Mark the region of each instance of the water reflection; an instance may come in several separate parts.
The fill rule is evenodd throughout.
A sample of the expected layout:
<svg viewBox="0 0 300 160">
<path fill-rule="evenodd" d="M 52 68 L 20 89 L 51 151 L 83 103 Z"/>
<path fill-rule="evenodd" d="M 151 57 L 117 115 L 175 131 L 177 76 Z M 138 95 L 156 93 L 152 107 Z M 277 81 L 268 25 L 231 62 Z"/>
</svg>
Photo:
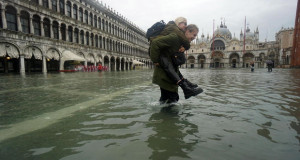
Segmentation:
<svg viewBox="0 0 300 160">
<path fill-rule="evenodd" d="M 191 158 L 187 155 L 193 150 L 194 145 L 198 143 L 191 138 L 187 136 L 189 135 L 191 136 L 198 131 L 198 127 L 194 124 L 190 123 L 185 119 L 178 115 L 178 111 L 174 108 L 168 107 L 164 107 L 160 112 L 152 114 L 149 120 L 150 121 L 147 126 L 148 127 L 152 128 L 153 131 L 155 131 L 155 134 L 150 135 L 147 141 L 149 147 L 153 150 L 151 155 L 148 159 L 158 160 L 174 158 Z"/>
</svg>

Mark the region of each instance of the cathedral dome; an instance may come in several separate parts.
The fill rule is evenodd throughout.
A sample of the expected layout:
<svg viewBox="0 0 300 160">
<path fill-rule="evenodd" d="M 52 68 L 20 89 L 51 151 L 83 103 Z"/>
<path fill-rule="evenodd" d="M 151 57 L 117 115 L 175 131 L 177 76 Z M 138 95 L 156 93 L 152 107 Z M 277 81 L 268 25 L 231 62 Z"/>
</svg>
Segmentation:
<svg viewBox="0 0 300 160">
<path fill-rule="evenodd" d="M 214 33 L 215 36 L 218 37 L 222 37 L 226 39 L 231 39 L 232 38 L 232 34 L 231 33 L 225 24 L 223 25 L 221 22 L 220 28 L 216 29 Z"/>
<path fill-rule="evenodd" d="M 255 37 L 255 35 L 252 31 L 251 33 L 249 28 L 247 28 L 246 33 L 246 37 L 245 35 L 246 39 L 254 39 Z"/>
</svg>

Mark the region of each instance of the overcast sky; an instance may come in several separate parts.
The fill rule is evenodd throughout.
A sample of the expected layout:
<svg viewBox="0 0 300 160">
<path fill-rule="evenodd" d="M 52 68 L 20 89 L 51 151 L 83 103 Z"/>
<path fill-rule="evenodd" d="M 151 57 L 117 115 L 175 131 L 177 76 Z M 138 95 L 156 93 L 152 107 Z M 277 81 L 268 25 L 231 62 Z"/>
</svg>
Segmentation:
<svg viewBox="0 0 300 160">
<path fill-rule="evenodd" d="M 198 35 L 199 37 L 203 32 L 206 38 L 207 34 L 211 36 L 213 32 L 213 20 L 215 20 L 215 30 L 221 23 L 221 18 L 225 18 L 225 22 L 228 28 L 231 32 L 233 36 L 239 37 L 241 31 L 244 27 L 245 16 L 246 17 L 248 26 L 252 32 L 258 27 L 260 34 L 260 41 L 265 41 L 266 38 L 269 41 L 275 40 L 275 35 L 282 27 L 287 28 L 294 27 L 296 11 L 297 0 L 102 0 L 102 2 L 120 14 L 124 16 L 140 28 L 145 31 L 153 24 L 158 21 L 163 20 L 166 22 L 173 20 L 177 17 L 182 16 L 187 18 L 189 24 L 192 23 L 197 25 L 200 31 Z"/>
</svg>

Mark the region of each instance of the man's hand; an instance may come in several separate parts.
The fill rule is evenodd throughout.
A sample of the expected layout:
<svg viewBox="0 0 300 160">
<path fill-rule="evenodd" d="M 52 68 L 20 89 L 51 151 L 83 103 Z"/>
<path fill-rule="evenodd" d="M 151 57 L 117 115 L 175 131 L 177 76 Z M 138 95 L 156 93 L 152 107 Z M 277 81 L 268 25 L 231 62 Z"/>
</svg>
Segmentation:
<svg viewBox="0 0 300 160">
<path fill-rule="evenodd" d="M 179 52 L 184 52 L 185 50 L 185 49 L 182 45 L 181 48 L 180 47 Z"/>
<path fill-rule="evenodd" d="M 159 66 L 159 63 L 154 63 L 155 66 Z"/>
</svg>

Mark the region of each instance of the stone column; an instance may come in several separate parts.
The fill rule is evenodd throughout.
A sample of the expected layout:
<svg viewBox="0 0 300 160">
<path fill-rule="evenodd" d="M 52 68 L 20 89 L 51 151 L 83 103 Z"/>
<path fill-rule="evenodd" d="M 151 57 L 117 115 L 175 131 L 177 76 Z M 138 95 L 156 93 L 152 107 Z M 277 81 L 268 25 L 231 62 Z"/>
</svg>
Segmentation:
<svg viewBox="0 0 300 160">
<path fill-rule="evenodd" d="M 64 70 L 64 60 L 63 62 L 60 58 L 60 70 Z"/>
<path fill-rule="evenodd" d="M 71 42 L 76 43 L 75 34 L 75 27 L 73 25 L 72 29 L 73 28 L 72 32 L 73 36 L 72 35 L 73 41 Z"/>
<path fill-rule="evenodd" d="M 24 58 L 25 56 L 24 55 L 20 55 L 20 73 L 23 74 L 25 73 L 25 62 Z"/>
<path fill-rule="evenodd" d="M 60 13 L 59 0 L 57 0 L 57 12 Z"/>
<path fill-rule="evenodd" d="M 45 35 L 44 30 L 43 21 L 42 19 L 40 23 L 41 29 L 41 36 L 44 37 Z"/>
<path fill-rule="evenodd" d="M 84 66 L 87 67 L 87 62 L 88 64 L 87 59 L 84 63 Z"/>
<path fill-rule="evenodd" d="M 50 23 L 50 38 L 53 39 L 54 37 L 53 28 L 53 24 L 51 20 Z"/>
<path fill-rule="evenodd" d="M 17 23 L 18 31 L 21 32 L 22 32 L 22 26 L 20 18 L 20 13 L 17 13 Z"/>
<path fill-rule="evenodd" d="M 59 25 L 58 23 L 58 28 L 59 40 L 62 40 L 61 27 L 60 23 Z"/>
<path fill-rule="evenodd" d="M 34 34 L 33 20 L 33 16 L 34 15 L 30 14 L 30 34 Z"/>
<path fill-rule="evenodd" d="M 42 0 L 40 0 L 38 1 L 39 5 L 42 5 L 42 3 L 43 5 Z"/>
<path fill-rule="evenodd" d="M 69 33 L 68 35 L 69 31 L 68 33 L 68 27 L 66 26 L 65 34 L 66 36 L 66 42 L 69 42 Z"/>
<path fill-rule="evenodd" d="M 64 15 L 67 15 L 67 5 L 66 0 L 64 0 Z M 72 16 L 72 15 L 71 14 L 71 16 Z"/>
<path fill-rule="evenodd" d="M 47 57 L 43 56 L 43 73 L 47 73 L 47 63 L 46 58 Z"/>
<path fill-rule="evenodd" d="M 6 19 L 5 10 L 4 6 L 2 6 L 1 11 L 2 21 L 3 29 L 7 29 L 7 23 Z"/>
</svg>

